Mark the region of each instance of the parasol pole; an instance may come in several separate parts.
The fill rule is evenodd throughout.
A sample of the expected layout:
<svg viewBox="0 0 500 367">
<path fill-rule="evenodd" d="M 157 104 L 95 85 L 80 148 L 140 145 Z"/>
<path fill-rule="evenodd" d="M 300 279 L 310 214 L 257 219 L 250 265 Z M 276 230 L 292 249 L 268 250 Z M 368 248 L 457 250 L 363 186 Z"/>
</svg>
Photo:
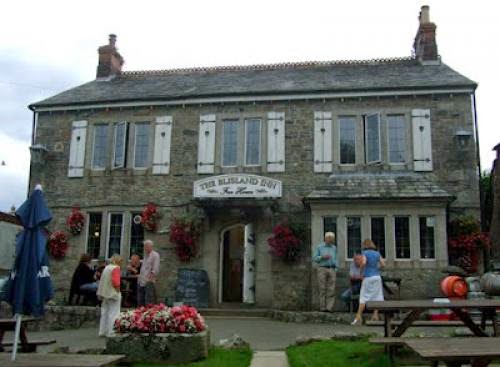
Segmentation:
<svg viewBox="0 0 500 367">
<path fill-rule="evenodd" d="M 21 322 L 22 315 L 20 314 L 15 314 L 16 322 L 15 335 L 13 348 L 11 356 L 11 361 L 15 361 L 16 357 L 20 332 Z"/>
</svg>

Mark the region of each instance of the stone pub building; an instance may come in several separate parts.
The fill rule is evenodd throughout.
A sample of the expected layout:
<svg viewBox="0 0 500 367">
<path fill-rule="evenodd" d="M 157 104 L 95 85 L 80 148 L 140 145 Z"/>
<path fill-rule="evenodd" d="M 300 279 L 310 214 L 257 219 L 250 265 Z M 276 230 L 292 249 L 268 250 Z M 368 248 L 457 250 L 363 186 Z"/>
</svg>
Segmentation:
<svg viewBox="0 0 500 367">
<path fill-rule="evenodd" d="M 478 167 L 475 128 L 475 83 L 442 62 L 436 43 L 436 25 L 430 21 L 428 6 L 421 9 L 412 57 L 359 61 L 355 60 L 141 71 L 122 71 L 124 60 L 116 46 L 116 36 L 110 36 L 108 45 L 100 47 L 96 79 L 29 106 L 34 114 L 34 149 L 38 150 L 43 159 L 32 161 L 30 185 L 41 182 L 55 218 L 50 230 L 66 230 L 66 219 L 75 205 L 86 215 L 85 228 L 79 236 L 70 236 L 70 250 L 63 260 L 52 261 L 52 271 L 60 298 L 67 296 L 72 273 L 82 252 L 97 258 L 119 253 L 127 258 L 134 253 L 142 253 L 142 239 L 151 237 L 162 258 L 159 295 L 173 297 L 178 267 L 204 269 L 209 277 L 209 303 L 213 307 L 232 302 L 236 308 L 245 303 L 259 308 L 306 309 L 316 308 L 315 275 L 310 256 L 326 231 L 336 232 L 339 258 L 338 293 L 347 285 L 347 270 L 352 257 L 364 238 L 372 238 L 387 260 L 387 272 L 403 278 L 402 297 L 432 296 L 437 292 L 442 267 L 448 265 L 447 240 L 447 221 L 465 213 L 479 217 Z M 301 258 L 294 264 L 271 257 L 267 241 L 274 226 L 284 219 L 304 224 L 307 234 Z M 188 263 L 180 262 L 168 237 L 171 219 L 188 215 L 201 222 L 197 256 Z M 148 202 L 154 202 L 161 214 L 157 232 L 146 232 L 136 217 Z"/>
</svg>

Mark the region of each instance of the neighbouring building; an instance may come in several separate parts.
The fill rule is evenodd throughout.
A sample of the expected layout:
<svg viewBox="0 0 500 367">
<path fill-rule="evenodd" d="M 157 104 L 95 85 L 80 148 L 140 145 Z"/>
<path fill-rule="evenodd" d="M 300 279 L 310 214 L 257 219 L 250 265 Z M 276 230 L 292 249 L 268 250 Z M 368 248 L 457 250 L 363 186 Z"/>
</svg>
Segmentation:
<svg viewBox="0 0 500 367">
<path fill-rule="evenodd" d="M 16 236 L 22 229 L 21 223 L 15 215 L 9 213 L 1 212 L 0 210 L 0 254 L 1 252 L 0 261 L 0 276 L 4 273 L 7 274 L 12 267 L 14 262 L 15 256 Z"/>
<path fill-rule="evenodd" d="M 491 176 L 492 184 L 493 202 L 493 206 L 490 230 L 490 235 L 492 242 L 492 260 L 496 263 L 496 267 L 500 269 L 500 144 L 497 144 L 493 149 L 496 153 L 496 158 L 493 163 L 492 167 Z"/>
<path fill-rule="evenodd" d="M 177 271 L 181 267 L 203 269 L 208 273 L 211 306 L 231 302 L 286 309 L 308 309 L 316 307 L 316 283 L 310 255 L 327 230 L 336 232 L 341 269 L 338 278 L 339 291 L 347 285 L 346 268 L 365 237 L 375 240 L 387 260 L 387 273 L 403 278 L 402 297 L 434 296 L 437 291 L 442 268 L 448 264 L 446 221 L 464 213 L 479 217 L 478 166 L 475 141 L 474 94 L 477 85 L 442 62 L 437 47 L 434 24 L 429 19 L 429 7 L 422 7 L 412 56 L 404 58 L 318 62 L 145 71 L 122 71 L 124 60 L 116 48 L 116 36 L 110 35 L 109 44 L 99 48 L 97 79 L 29 106 L 34 113 L 35 137 L 32 147 L 42 158 L 32 162 L 30 185 L 41 182 L 55 218 L 50 229 L 66 229 L 66 219 L 75 205 L 87 216 L 82 234 L 70 237 L 70 248 L 65 260 L 52 262 L 53 275 L 60 297 L 66 294 L 79 255 L 86 251 L 95 258 L 119 252 L 126 257 L 142 251 L 142 239 L 153 239 L 162 259 L 159 294 L 173 297 Z M 285 218 L 305 225 L 307 238 L 301 259 L 293 265 L 271 257 L 267 241 L 274 227 Z M 172 218 L 188 215 L 202 221 L 197 257 L 188 263 L 179 262 L 168 234 Z M 145 232 L 137 216 L 150 201 L 156 204 L 162 216 L 156 233 Z"/>
</svg>

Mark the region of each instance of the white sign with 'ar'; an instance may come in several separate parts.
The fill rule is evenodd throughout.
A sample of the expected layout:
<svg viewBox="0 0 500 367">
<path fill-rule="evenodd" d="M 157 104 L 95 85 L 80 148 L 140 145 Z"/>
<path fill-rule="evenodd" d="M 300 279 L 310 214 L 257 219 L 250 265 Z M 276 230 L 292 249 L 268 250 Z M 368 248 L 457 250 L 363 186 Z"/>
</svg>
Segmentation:
<svg viewBox="0 0 500 367">
<path fill-rule="evenodd" d="M 282 197 L 282 185 L 281 181 L 266 177 L 246 174 L 229 174 L 225 175 L 215 176 L 199 180 L 194 182 L 193 194 L 194 198 L 225 197 L 247 198 L 252 197 Z"/>
</svg>

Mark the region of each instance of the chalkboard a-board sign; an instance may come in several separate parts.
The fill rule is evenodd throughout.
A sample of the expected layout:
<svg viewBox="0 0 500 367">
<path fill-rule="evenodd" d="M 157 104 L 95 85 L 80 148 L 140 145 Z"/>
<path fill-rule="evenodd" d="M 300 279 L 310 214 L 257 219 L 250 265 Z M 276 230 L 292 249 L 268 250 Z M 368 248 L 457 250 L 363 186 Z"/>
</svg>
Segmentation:
<svg viewBox="0 0 500 367">
<path fill-rule="evenodd" d="M 182 268 L 178 269 L 176 289 L 176 294 L 175 296 L 176 302 L 182 302 L 185 304 L 199 308 L 208 308 L 209 288 L 209 281 L 208 276 L 205 270 L 189 269 Z"/>
</svg>

